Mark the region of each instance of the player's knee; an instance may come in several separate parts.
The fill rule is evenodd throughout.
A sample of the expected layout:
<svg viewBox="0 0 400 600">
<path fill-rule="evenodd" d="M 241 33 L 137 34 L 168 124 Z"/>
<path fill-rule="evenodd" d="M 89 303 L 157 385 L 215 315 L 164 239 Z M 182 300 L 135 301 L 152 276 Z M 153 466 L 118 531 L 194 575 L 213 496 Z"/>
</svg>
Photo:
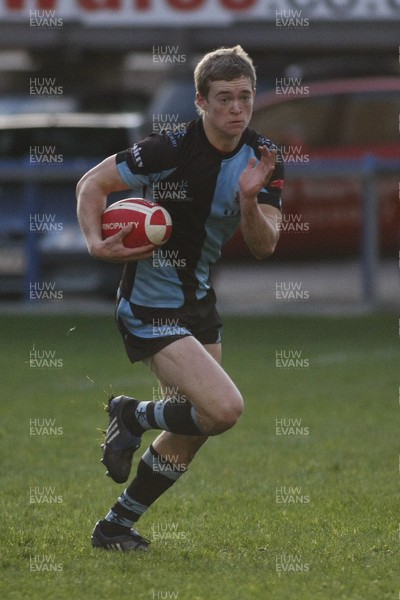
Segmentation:
<svg viewBox="0 0 400 600">
<path fill-rule="evenodd" d="M 210 435 L 217 435 L 232 428 L 237 422 L 243 412 L 244 406 L 243 400 L 239 392 L 237 395 L 233 396 L 227 401 L 224 402 L 219 405 L 212 418 L 212 426 Z"/>
</svg>

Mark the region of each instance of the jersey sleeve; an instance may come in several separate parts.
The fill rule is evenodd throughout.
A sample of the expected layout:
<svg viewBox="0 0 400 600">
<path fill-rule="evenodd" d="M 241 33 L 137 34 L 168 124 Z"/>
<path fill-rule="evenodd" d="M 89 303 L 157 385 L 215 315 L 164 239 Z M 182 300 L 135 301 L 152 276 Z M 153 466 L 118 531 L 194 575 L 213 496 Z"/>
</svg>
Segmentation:
<svg viewBox="0 0 400 600">
<path fill-rule="evenodd" d="M 277 155 L 277 160 L 275 168 L 269 181 L 266 187 L 261 190 L 258 195 L 258 204 L 269 204 L 281 210 L 282 210 L 282 200 L 281 196 L 284 185 L 284 167 L 282 162 L 279 162 L 279 155 Z"/>
<path fill-rule="evenodd" d="M 282 191 L 284 187 L 284 166 L 281 154 L 279 150 L 269 139 L 262 136 L 258 136 L 257 141 L 257 146 L 256 155 L 259 160 L 260 158 L 260 154 L 258 150 L 258 146 L 265 145 L 270 149 L 277 149 L 276 163 L 274 170 L 268 183 L 258 194 L 258 204 L 269 204 L 281 210 L 282 210 Z"/>
<path fill-rule="evenodd" d="M 116 155 L 116 165 L 121 177 L 126 185 L 133 190 L 142 188 L 160 180 L 169 175 L 176 167 L 176 154 L 172 143 L 168 135 L 162 134 L 153 134 Z"/>
</svg>

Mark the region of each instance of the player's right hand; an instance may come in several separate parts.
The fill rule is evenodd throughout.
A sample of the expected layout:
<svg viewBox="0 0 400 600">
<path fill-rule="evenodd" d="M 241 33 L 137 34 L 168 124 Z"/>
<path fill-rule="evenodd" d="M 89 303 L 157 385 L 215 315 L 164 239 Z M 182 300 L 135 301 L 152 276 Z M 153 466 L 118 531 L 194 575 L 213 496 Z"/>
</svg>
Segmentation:
<svg viewBox="0 0 400 600">
<path fill-rule="evenodd" d="M 89 254 L 94 258 L 109 262 L 122 263 L 130 261 L 136 261 L 151 257 L 156 248 L 155 244 L 151 244 L 135 248 L 128 248 L 124 246 L 123 241 L 124 237 L 132 230 L 132 224 L 129 224 L 113 235 L 104 240 L 97 241 L 90 245 L 89 250 Z"/>
</svg>

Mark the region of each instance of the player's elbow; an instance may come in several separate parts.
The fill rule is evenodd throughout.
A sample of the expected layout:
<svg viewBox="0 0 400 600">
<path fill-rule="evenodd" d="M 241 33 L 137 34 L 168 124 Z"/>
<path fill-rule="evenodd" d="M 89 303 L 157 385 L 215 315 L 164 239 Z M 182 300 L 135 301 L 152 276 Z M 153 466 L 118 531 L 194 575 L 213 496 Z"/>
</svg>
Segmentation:
<svg viewBox="0 0 400 600">
<path fill-rule="evenodd" d="M 256 251 L 258 252 L 253 251 L 253 255 L 257 260 L 262 261 L 264 260 L 273 254 L 273 250 L 266 250 L 262 251 Z"/>
<path fill-rule="evenodd" d="M 255 248 L 251 249 L 252 253 L 256 259 L 261 261 L 264 260 L 273 254 L 276 248 L 278 240 L 272 242 L 264 244 L 262 246 Z"/>
</svg>

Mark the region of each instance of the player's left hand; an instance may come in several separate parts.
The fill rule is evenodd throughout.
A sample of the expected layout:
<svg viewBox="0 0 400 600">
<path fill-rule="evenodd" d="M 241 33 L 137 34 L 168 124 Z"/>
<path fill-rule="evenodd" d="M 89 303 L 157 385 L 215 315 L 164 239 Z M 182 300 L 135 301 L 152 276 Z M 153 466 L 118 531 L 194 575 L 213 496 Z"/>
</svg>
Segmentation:
<svg viewBox="0 0 400 600">
<path fill-rule="evenodd" d="M 276 149 L 269 150 L 266 145 L 258 147 L 261 153 L 261 157 L 259 161 L 254 157 L 250 159 L 248 164 L 240 176 L 239 183 L 241 195 L 242 199 L 252 199 L 256 198 L 261 189 L 267 185 L 275 168 L 276 158 Z"/>
</svg>

